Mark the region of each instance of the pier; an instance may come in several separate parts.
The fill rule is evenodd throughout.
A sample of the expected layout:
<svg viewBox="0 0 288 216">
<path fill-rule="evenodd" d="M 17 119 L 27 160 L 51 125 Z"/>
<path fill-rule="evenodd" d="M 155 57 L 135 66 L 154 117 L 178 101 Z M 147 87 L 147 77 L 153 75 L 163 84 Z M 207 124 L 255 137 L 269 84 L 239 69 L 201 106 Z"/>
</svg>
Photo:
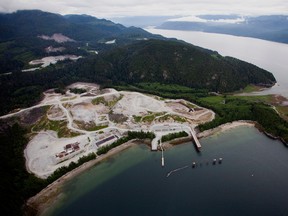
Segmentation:
<svg viewBox="0 0 288 216">
<path fill-rule="evenodd" d="M 153 139 L 151 145 L 151 150 L 153 151 L 157 151 L 158 149 L 158 140 L 159 142 L 162 136 L 167 134 L 172 133 L 183 131 L 187 131 L 186 132 L 191 134 L 192 138 L 197 150 L 200 151 L 201 147 L 201 145 L 198 139 L 194 130 L 191 126 L 181 124 L 177 124 L 173 123 L 175 124 L 158 124 L 154 125 L 151 127 L 151 131 L 159 135 L 156 135 L 156 138 Z"/>
<path fill-rule="evenodd" d="M 164 167 L 164 152 L 161 139 L 160 140 L 160 145 L 162 153 L 161 164 L 162 167 Z"/>
<path fill-rule="evenodd" d="M 156 138 L 152 140 L 151 146 L 151 150 L 153 151 L 157 151 L 158 147 L 158 141 L 162 138 L 160 137 L 161 138 L 157 137 Z"/>
<path fill-rule="evenodd" d="M 196 147 L 198 151 L 200 151 L 202 146 L 201 145 L 195 133 L 195 131 L 191 128 L 190 127 L 190 131 L 193 139 Z"/>
</svg>

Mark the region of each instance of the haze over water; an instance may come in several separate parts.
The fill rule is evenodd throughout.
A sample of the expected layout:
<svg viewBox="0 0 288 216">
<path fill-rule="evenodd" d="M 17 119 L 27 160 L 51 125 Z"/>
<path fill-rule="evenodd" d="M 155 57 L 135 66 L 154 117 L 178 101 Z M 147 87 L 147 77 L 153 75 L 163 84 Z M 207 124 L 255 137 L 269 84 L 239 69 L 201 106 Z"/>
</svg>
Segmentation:
<svg viewBox="0 0 288 216">
<path fill-rule="evenodd" d="M 279 43 L 263 40 L 253 38 L 243 37 L 221 34 L 187 31 L 166 30 L 150 28 L 146 30 L 154 34 L 160 34 L 169 38 L 176 38 L 180 40 L 183 40 L 194 45 L 217 51 L 220 54 L 224 56 L 231 56 L 256 65 L 273 73 L 277 81 L 276 85 L 270 89 L 256 94 L 280 94 L 288 98 L 288 66 L 287 62 L 288 56 L 288 44 Z"/>
</svg>

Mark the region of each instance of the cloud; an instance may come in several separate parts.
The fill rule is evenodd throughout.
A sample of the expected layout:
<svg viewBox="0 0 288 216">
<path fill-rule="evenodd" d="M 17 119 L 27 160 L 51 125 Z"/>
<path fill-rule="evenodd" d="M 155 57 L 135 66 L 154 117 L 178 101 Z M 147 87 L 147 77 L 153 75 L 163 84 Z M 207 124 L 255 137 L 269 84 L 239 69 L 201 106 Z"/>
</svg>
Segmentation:
<svg viewBox="0 0 288 216">
<path fill-rule="evenodd" d="M 245 21 L 245 20 L 242 16 L 240 19 L 240 17 L 232 19 L 209 19 L 209 21 L 205 19 L 200 18 L 196 16 L 183 16 L 185 17 L 173 18 L 166 20 L 169 21 L 185 21 L 196 22 L 200 22 L 204 23 L 202 22 L 208 23 L 206 22 L 221 23 L 240 23 Z"/>
<path fill-rule="evenodd" d="M 1 0 L 0 5 L 0 12 L 11 12 L 24 9 L 38 9 L 51 12 L 63 14 L 69 14 L 73 13 L 78 14 L 88 14 L 100 17 L 107 17 L 105 18 L 124 16 L 175 15 L 187 16 L 203 14 L 230 14 L 253 15 L 276 14 L 288 14 L 288 0 L 232 0 L 170 0 L 137 0 L 139 1 L 131 0 L 68 0 L 50 0 L 46 1 L 40 0 Z"/>
</svg>

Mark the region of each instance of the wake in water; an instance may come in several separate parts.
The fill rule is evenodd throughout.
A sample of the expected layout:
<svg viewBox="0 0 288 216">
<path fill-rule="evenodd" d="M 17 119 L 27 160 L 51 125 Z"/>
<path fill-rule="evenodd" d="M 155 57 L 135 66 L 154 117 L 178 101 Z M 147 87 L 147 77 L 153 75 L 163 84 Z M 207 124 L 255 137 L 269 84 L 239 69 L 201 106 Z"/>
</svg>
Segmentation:
<svg viewBox="0 0 288 216">
<path fill-rule="evenodd" d="M 188 165 L 181 167 L 173 170 L 168 173 L 166 177 L 168 177 L 173 173 L 184 169 L 189 167 L 189 165 Z"/>
<path fill-rule="evenodd" d="M 189 167 L 189 165 L 187 165 L 182 167 L 181 167 L 173 170 L 168 173 L 167 173 L 166 177 L 169 177 L 172 173 L 180 171 Z M 208 164 L 210 164 L 208 160 L 207 162 L 202 162 L 198 163 L 194 162 L 192 164 L 192 168 L 194 168 L 198 166 L 197 164 L 199 164 L 201 168 L 202 164 L 210 165 Z M 216 165 L 217 163 L 217 159 L 213 159 L 212 164 L 212 165 Z M 222 162 L 223 158 L 219 158 L 218 160 L 218 164 L 222 164 Z"/>
</svg>

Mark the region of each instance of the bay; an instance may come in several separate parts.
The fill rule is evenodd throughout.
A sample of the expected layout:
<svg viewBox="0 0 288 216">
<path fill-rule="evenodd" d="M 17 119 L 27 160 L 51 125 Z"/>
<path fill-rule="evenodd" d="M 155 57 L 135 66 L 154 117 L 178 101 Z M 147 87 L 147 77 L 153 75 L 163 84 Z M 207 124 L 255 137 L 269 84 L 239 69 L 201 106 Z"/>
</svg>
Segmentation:
<svg viewBox="0 0 288 216">
<path fill-rule="evenodd" d="M 154 34 L 159 34 L 169 38 L 176 38 L 180 40 L 183 40 L 194 45 L 217 51 L 220 55 L 234 57 L 253 64 L 268 71 L 272 72 L 278 83 L 273 87 L 262 92 L 252 93 L 256 95 L 280 94 L 288 98 L 288 67 L 287 63 L 288 49 L 288 44 L 279 43 L 268 41 L 252 38 L 235 36 L 222 34 L 187 31 L 166 30 L 150 28 L 146 30 Z"/>
<path fill-rule="evenodd" d="M 153 215 L 288 215 L 288 189 L 287 185 L 288 173 L 288 153 L 287 148 L 281 142 L 270 139 L 252 127 L 243 126 L 211 137 L 200 139 L 203 149 L 200 153 L 196 151 L 192 143 L 188 143 L 177 146 L 165 151 L 165 167 L 161 168 L 161 152 L 150 152 L 147 146 L 141 145 L 131 148 L 94 167 L 85 173 L 68 182 L 63 189 L 63 198 L 57 205 L 51 207 L 48 215 Z M 223 162 L 212 165 L 212 159 L 223 157 Z M 167 177 L 167 173 L 178 168 L 184 168 L 176 172 Z M 197 168 L 192 168 L 192 160 L 198 163 Z"/>
</svg>

